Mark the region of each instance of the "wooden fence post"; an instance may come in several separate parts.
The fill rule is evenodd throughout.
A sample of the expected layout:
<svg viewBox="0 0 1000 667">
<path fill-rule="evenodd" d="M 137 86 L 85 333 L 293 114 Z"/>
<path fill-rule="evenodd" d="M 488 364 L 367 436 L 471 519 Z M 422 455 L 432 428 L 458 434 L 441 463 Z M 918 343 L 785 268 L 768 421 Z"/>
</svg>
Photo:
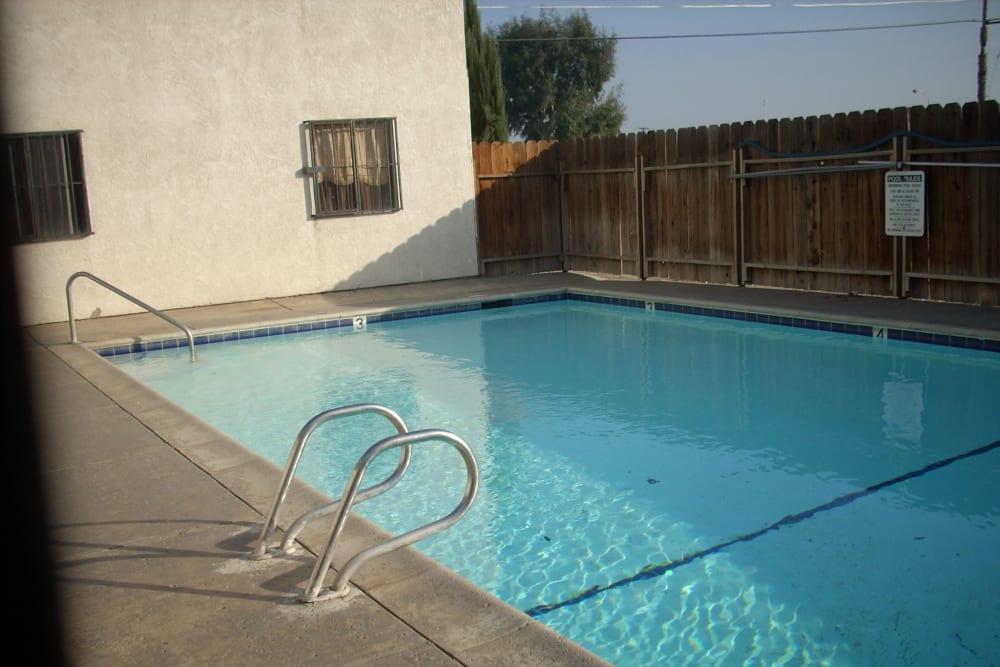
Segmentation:
<svg viewBox="0 0 1000 667">
<path fill-rule="evenodd" d="M 635 159 L 635 178 L 637 222 L 638 231 L 637 248 L 637 272 L 640 280 L 646 280 L 647 276 L 646 257 L 646 235 L 645 212 L 645 191 L 644 158 L 637 152 Z"/>
<path fill-rule="evenodd" d="M 742 196 L 742 190 L 743 178 L 730 178 L 731 184 L 732 210 L 733 258 L 733 279 L 738 286 L 743 286 L 742 267 L 742 211 L 743 207 Z M 731 155 L 731 176 L 741 174 L 741 160 L 742 148 L 732 148 Z"/>
<path fill-rule="evenodd" d="M 744 149 L 739 145 L 734 151 L 735 170 L 737 175 L 736 182 L 736 196 L 737 204 L 734 208 L 734 214 L 736 218 L 735 230 L 736 240 L 736 245 L 734 249 L 736 268 L 735 276 L 737 281 L 737 285 L 743 287 L 747 282 L 747 249 L 748 233 L 746 215 L 746 190 L 747 182 L 744 177 L 746 170 L 744 159 Z"/>
<path fill-rule="evenodd" d="M 893 295 L 898 299 L 902 299 L 906 294 L 909 282 L 906 277 L 906 249 L 907 240 L 905 236 L 894 236 L 892 246 L 892 275 L 890 287 Z M 906 136 L 892 138 L 892 156 L 899 169 L 906 158 Z M 882 197 L 883 215 L 885 215 L 885 185 L 882 189 Z"/>
<path fill-rule="evenodd" d="M 564 164 L 562 159 L 558 159 L 557 163 L 558 195 L 558 223 L 560 239 L 560 264 L 562 272 L 566 272 L 570 269 L 567 265 L 567 250 L 569 243 L 565 222 L 564 207 L 564 191 L 565 183 Z M 558 144 L 556 148 L 558 151 Z"/>
</svg>

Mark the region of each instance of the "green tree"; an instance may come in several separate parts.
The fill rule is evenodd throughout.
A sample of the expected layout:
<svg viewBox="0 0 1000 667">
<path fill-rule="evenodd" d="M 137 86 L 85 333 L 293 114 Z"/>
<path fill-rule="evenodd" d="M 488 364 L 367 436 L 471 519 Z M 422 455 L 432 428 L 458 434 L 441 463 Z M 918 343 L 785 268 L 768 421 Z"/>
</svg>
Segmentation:
<svg viewBox="0 0 1000 667">
<path fill-rule="evenodd" d="M 496 32 L 501 51 L 502 82 L 506 90 L 506 107 L 512 133 L 526 139 L 565 139 L 618 134 L 626 117 L 619 84 L 605 92 L 605 86 L 615 73 L 615 38 L 598 31 L 584 11 L 562 16 L 544 10 L 537 19 L 524 16 L 504 22 Z"/>
<path fill-rule="evenodd" d="M 490 142 L 495 141 L 506 142 L 508 138 L 508 124 L 497 44 L 493 36 L 482 32 L 478 9 L 474 0 L 465 0 L 465 33 L 469 82 L 472 135 L 473 141 Z"/>
</svg>

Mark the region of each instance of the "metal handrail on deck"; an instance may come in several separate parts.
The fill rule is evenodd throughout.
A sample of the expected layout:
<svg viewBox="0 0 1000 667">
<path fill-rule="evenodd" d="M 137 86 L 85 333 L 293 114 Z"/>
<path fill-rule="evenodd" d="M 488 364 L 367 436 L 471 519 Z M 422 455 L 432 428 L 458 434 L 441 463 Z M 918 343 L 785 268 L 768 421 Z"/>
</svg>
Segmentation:
<svg viewBox="0 0 1000 667">
<path fill-rule="evenodd" d="M 190 329 L 182 323 L 107 282 L 87 272 L 80 271 L 70 276 L 66 284 L 66 295 L 71 342 L 78 343 L 76 328 L 71 295 L 71 285 L 78 278 L 85 277 L 104 287 L 173 325 L 181 329 L 186 335 L 190 351 L 191 361 L 195 361 L 194 337 Z"/>
<path fill-rule="evenodd" d="M 316 562 L 308 583 L 299 597 L 300 601 L 310 603 L 345 597 L 350 592 L 347 583 L 354 572 L 367 561 L 436 534 L 456 523 L 468 510 L 477 495 L 479 483 L 478 462 L 469 445 L 457 435 L 441 429 L 429 429 L 403 433 L 385 438 L 372 446 L 359 459 L 351 475 L 340 504 L 338 513 L 326 547 L 321 558 Z M 358 488 L 370 463 L 382 453 L 390 449 L 400 447 L 406 450 L 416 443 L 431 440 L 440 440 L 452 445 L 460 454 L 466 466 L 467 478 L 464 492 L 457 506 L 445 516 L 376 545 L 362 550 L 356 554 L 341 568 L 332 585 L 328 589 L 322 590 L 324 578 L 331 564 L 335 544 L 343 528 L 352 505 L 357 504 Z"/>
<path fill-rule="evenodd" d="M 295 550 L 294 541 L 308 521 L 338 510 L 344 498 L 305 513 L 296 519 L 288 529 L 280 546 L 271 545 L 271 539 L 277 527 L 280 513 L 308 440 L 318 427 L 334 419 L 366 413 L 382 414 L 401 434 L 408 432 L 405 422 L 395 411 L 377 404 L 364 403 L 338 407 L 321 412 L 308 421 L 300 430 L 291 448 L 277 493 L 262 528 L 257 545 L 250 557 L 255 560 L 265 559 L 277 552 L 287 554 Z M 404 447 L 394 470 L 385 480 L 356 494 L 350 503 L 355 504 L 380 494 L 396 485 L 406 471 L 411 461 L 411 447 Z"/>
<path fill-rule="evenodd" d="M 365 562 L 433 535 L 456 523 L 467 511 L 478 493 L 479 481 L 478 463 L 470 446 L 455 434 L 439 429 L 409 431 L 403 419 L 391 409 L 374 403 L 362 403 L 325 410 L 308 421 L 299 432 L 292 446 L 276 496 L 264 521 L 256 546 L 247 557 L 252 560 L 267 559 L 279 554 L 288 555 L 295 551 L 295 538 L 310 520 L 336 511 L 336 517 L 326 547 L 314 566 L 309 582 L 299 597 L 300 601 L 309 603 L 345 597 L 349 592 L 347 584 L 352 574 Z M 356 553 L 340 571 L 331 588 L 321 591 L 325 576 L 331 565 L 333 550 L 353 506 L 389 490 L 398 483 L 410 465 L 412 445 L 429 440 L 445 441 L 456 449 L 465 463 L 467 475 L 465 490 L 460 501 L 453 510 L 443 517 Z M 341 498 L 304 513 L 290 525 L 280 545 L 272 544 L 272 538 L 278 527 L 279 515 L 288 493 L 308 440 L 318 427 L 334 419 L 373 412 L 387 418 L 397 430 L 397 434 L 380 440 L 366 450 L 357 461 Z M 382 452 L 399 448 L 400 457 L 392 473 L 382 481 L 364 489 L 359 489 L 369 466 Z"/>
</svg>

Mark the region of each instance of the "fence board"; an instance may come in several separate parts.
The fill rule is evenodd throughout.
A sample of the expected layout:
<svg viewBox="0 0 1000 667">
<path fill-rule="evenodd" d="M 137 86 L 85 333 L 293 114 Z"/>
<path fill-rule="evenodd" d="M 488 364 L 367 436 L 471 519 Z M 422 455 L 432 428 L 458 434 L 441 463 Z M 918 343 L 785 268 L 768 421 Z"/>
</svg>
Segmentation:
<svg viewBox="0 0 1000 667">
<path fill-rule="evenodd" d="M 696 260 L 709 259 L 710 255 L 709 241 L 712 227 L 712 216 L 717 203 L 711 196 L 712 181 L 704 167 L 693 167 L 687 171 L 693 195 L 687 223 L 690 242 L 691 258 Z M 691 152 L 689 158 L 691 164 L 705 164 L 709 159 L 709 146 L 712 139 L 712 127 L 700 126 L 692 138 Z M 694 263 L 690 268 L 692 280 L 698 282 L 710 282 L 710 266 Z"/>
<path fill-rule="evenodd" d="M 1000 174 L 996 168 L 979 170 L 981 200 L 979 241 L 978 266 L 973 267 L 974 275 L 1000 278 Z M 977 107 L 981 137 L 1000 137 L 1000 117 L 996 100 Z M 995 306 L 1000 305 L 1000 286 L 980 284 L 975 301 Z M 994 152 L 990 154 L 982 153 L 972 156 L 979 161 L 994 161 L 999 153 Z"/>
<path fill-rule="evenodd" d="M 837 242 L 834 267 L 854 270 L 859 268 L 853 248 L 857 244 L 853 242 L 864 230 L 857 217 L 858 213 L 852 205 L 854 198 L 848 193 L 857 191 L 857 174 L 848 172 L 831 179 L 836 209 L 836 230 Z M 849 148 L 861 147 L 859 133 L 855 125 L 854 115 L 842 114 L 835 114 L 835 123 L 840 125 L 840 141 Z M 851 274 L 830 274 L 833 278 L 827 291 L 842 293 L 854 292 L 854 284 L 858 276 Z"/>
<path fill-rule="evenodd" d="M 664 217 L 668 208 L 668 197 L 666 185 L 666 171 L 662 169 L 666 164 L 666 140 L 667 132 L 661 131 L 646 134 L 647 163 L 645 176 L 646 188 L 644 207 L 645 237 L 647 262 L 646 270 L 649 277 L 667 277 L 667 267 L 657 259 L 666 255 L 664 239 Z"/>
<path fill-rule="evenodd" d="M 688 169 L 682 169 L 669 172 L 673 176 L 672 180 L 674 195 L 672 199 L 673 219 L 670 228 L 672 238 L 668 238 L 669 257 L 673 259 L 691 259 L 692 252 L 689 223 L 692 193 Z M 674 160 L 674 167 L 692 162 L 689 153 L 694 127 L 677 130 Z M 693 280 L 690 264 L 678 263 L 672 266 L 677 280 Z"/>
<path fill-rule="evenodd" d="M 701 222 L 705 227 L 705 232 L 699 235 L 701 240 L 697 253 L 712 262 L 718 261 L 725 247 L 723 239 L 729 235 L 725 233 L 727 220 L 722 219 L 727 208 L 728 201 L 719 181 L 719 167 L 706 167 L 707 172 L 704 177 L 706 187 L 701 198 L 703 215 Z M 706 147 L 702 159 L 706 162 L 718 162 L 720 150 L 723 143 L 720 126 L 714 125 L 707 128 Z M 703 282 L 715 283 L 720 281 L 721 269 L 711 264 L 702 267 L 700 278 Z"/>
<path fill-rule="evenodd" d="M 864 191 L 864 181 L 871 174 L 856 172 L 843 173 L 843 178 L 837 179 L 838 189 L 838 198 L 841 208 L 840 227 L 841 259 L 836 265 L 855 270 L 865 270 L 862 251 L 864 239 L 868 232 L 866 223 L 869 217 L 866 211 L 857 206 L 861 200 L 858 195 Z M 846 144 L 852 147 L 860 147 L 864 145 L 860 113 L 840 114 L 843 118 Z M 864 275 L 848 274 L 841 279 L 841 290 L 851 293 L 864 293 Z"/>
<path fill-rule="evenodd" d="M 867 214 L 863 251 L 864 265 L 869 271 L 890 271 L 892 267 L 892 249 L 884 233 L 884 202 L 882 197 L 883 187 L 878 179 L 884 179 L 880 172 L 877 176 L 869 177 L 867 187 L 858 197 L 858 204 Z M 870 273 L 865 279 L 859 294 L 891 295 L 891 284 L 889 278 L 881 278 Z M 866 111 L 862 113 L 863 144 L 868 145 L 880 139 L 877 123 L 877 114 L 873 111 Z"/>
</svg>

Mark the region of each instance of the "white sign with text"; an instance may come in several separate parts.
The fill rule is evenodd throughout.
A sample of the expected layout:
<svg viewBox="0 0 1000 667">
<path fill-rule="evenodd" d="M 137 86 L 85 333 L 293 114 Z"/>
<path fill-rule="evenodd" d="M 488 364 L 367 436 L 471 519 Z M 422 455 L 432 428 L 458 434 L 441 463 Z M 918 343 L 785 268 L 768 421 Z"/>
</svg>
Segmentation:
<svg viewBox="0 0 1000 667">
<path fill-rule="evenodd" d="M 925 175 L 923 171 L 890 171 L 885 174 L 885 234 L 891 236 L 905 236 L 918 237 L 923 236 L 925 225 Z"/>
</svg>

